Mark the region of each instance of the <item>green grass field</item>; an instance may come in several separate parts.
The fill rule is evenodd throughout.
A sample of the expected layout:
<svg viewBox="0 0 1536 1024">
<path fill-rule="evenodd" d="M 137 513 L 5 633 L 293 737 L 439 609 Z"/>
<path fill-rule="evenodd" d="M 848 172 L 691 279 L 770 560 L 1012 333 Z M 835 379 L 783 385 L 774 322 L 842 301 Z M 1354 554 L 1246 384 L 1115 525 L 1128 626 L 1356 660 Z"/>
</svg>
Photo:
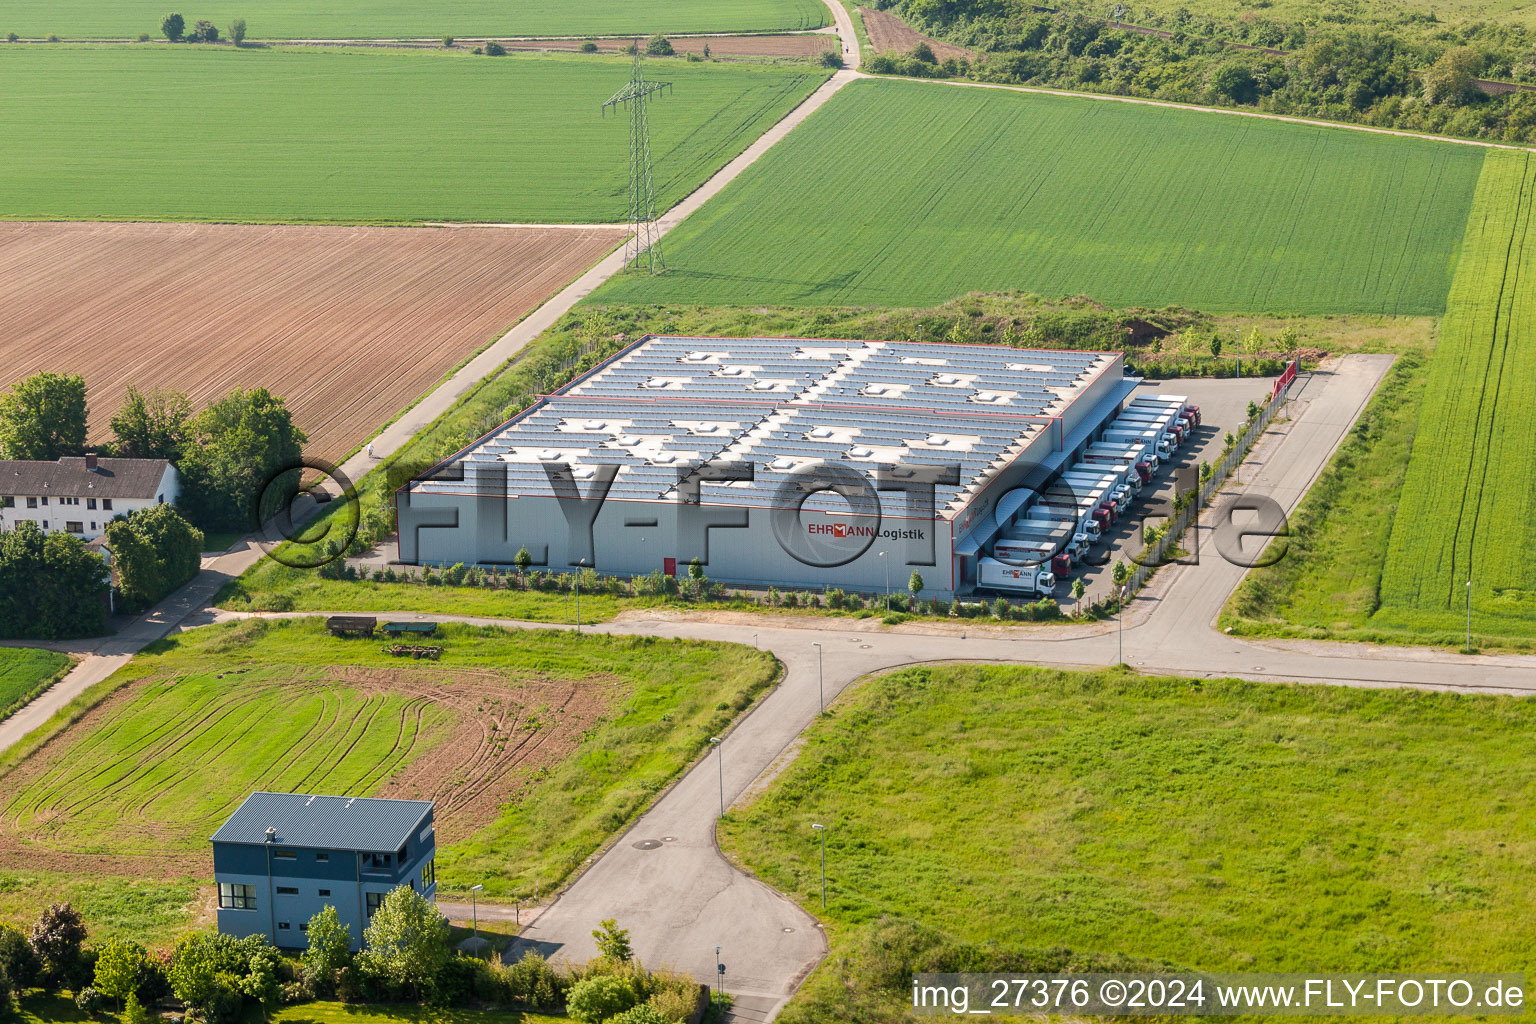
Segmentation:
<svg viewBox="0 0 1536 1024">
<path fill-rule="evenodd" d="M 1534 816 L 1524 794 L 1536 780 L 1528 752 L 1536 704 L 1509 698 L 1055 671 L 1013 666 L 914 668 L 866 681 L 831 718 L 812 727 L 796 760 L 753 805 L 730 816 L 722 844 L 753 871 L 829 923 L 834 953 L 818 975 L 836 974 L 844 945 L 886 914 L 1009 951 L 1063 946 L 1080 954 L 1123 954 L 1212 971 L 1528 970 L 1536 934 L 1536 896 L 1526 884 Z M 811 822 L 827 824 L 828 910 L 820 910 L 818 849 Z M 847 997 L 813 980 L 808 996 Z"/>
<path fill-rule="evenodd" d="M 1358 427 L 1297 513 L 1291 557 L 1249 575 L 1224 614 L 1222 624 L 1243 632 L 1457 645 L 1465 644 L 1468 578 L 1471 582 L 1473 644 L 1529 649 L 1536 638 L 1536 493 L 1531 486 L 1536 457 L 1529 444 L 1536 399 L 1528 381 L 1536 356 L 1536 240 L 1528 236 L 1536 194 L 1536 167 L 1525 154 L 1496 152 L 1485 163 L 1439 338 L 1427 365 L 1417 358 L 1395 368 Z"/>
<path fill-rule="evenodd" d="M 318 7 L 290 0 L 256 0 L 241 5 L 239 15 L 247 20 L 250 40 L 439 38 L 445 35 L 483 37 L 794 31 L 818 28 L 830 21 L 826 7 L 817 0 L 586 0 L 578 4 L 551 0 L 527 0 L 511 6 L 485 0 L 467 0 L 437 9 L 403 0 L 357 0 Z M 0 35 L 11 30 L 31 39 L 56 34 L 64 38 L 135 38 L 146 31 L 159 40 L 164 7 L 144 0 L 10 0 L 0 12 Z M 225 35 L 235 14 L 212 16 Z M 189 29 L 193 18 L 213 13 L 186 11 Z"/>
<path fill-rule="evenodd" d="M 665 277 L 627 275 L 598 290 L 598 302 L 924 305 L 976 290 L 1024 289 L 1050 297 L 1084 294 L 1113 306 L 1177 304 L 1208 311 L 1439 314 L 1484 152 L 1473 147 L 1114 102 L 893 81 L 858 81 L 848 87 L 667 238 Z"/>
<path fill-rule="evenodd" d="M 252 789 L 431 798 L 438 800 L 439 882 L 447 890 L 483 881 L 488 895 L 547 891 L 673 778 L 777 673 L 772 657 L 745 647 L 445 626 L 441 662 L 421 663 L 387 657 L 378 641 L 338 640 L 325 633 L 320 620 L 251 621 L 194 631 L 142 655 L 55 721 L 53 741 L 8 753 L 0 834 L 33 850 L 37 867 L 77 855 L 154 856 L 194 867 L 207 853 L 207 838 Z"/>
<path fill-rule="evenodd" d="M 600 114 L 601 103 L 629 79 L 627 59 L 589 56 L 511 56 L 495 59 L 428 51 L 254 50 L 104 46 L 14 47 L 5 50 L 0 65 L 0 137 L 0 216 L 12 219 L 85 219 L 382 222 L 435 220 L 511 222 L 612 222 L 625 217 L 627 120 Z M 664 60 L 649 70 L 675 87 L 656 103 L 652 132 L 658 206 L 670 206 L 722 166 L 825 79 L 821 69 Z"/>
<path fill-rule="evenodd" d="M 1468 580 L 1471 586 L 1474 632 L 1536 637 L 1536 474 L 1536 449 L 1532 445 L 1536 400 L 1530 377 L 1536 362 L 1536 239 L 1528 234 L 1536 213 L 1536 166 L 1529 154 L 1495 153 L 1486 162 L 1434 358 L 1430 363 L 1423 405 L 1388 547 L 1376 620 L 1391 628 L 1453 630 L 1463 622 Z"/>
<path fill-rule="evenodd" d="M 0 719 L 6 717 L 60 675 L 72 662 L 68 656 L 51 651 L 26 648 L 0 647 Z"/>
</svg>

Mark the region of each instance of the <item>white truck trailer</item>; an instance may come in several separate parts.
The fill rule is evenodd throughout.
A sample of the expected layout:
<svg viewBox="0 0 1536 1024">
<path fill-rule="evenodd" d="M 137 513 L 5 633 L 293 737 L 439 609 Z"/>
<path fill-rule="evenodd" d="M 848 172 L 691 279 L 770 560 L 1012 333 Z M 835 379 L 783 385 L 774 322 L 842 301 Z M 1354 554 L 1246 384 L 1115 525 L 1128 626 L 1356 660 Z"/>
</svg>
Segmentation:
<svg viewBox="0 0 1536 1024">
<path fill-rule="evenodd" d="M 983 557 L 978 560 L 977 583 L 979 587 L 1028 595 L 1050 596 L 1056 585 L 1056 577 L 1050 570 L 1024 565 L 1011 565 L 992 558 Z"/>
</svg>

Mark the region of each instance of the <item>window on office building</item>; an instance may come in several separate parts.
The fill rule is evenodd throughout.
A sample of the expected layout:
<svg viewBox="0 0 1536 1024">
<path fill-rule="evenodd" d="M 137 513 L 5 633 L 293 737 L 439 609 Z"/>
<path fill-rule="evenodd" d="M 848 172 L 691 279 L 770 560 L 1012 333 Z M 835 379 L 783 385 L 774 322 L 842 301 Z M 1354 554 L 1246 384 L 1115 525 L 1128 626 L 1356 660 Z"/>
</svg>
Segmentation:
<svg viewBox="0 0 1536 1024">
<path fill-rule="evenodd" d="M 323 898 L 327 898 L 331 896 L 331 889 L 318 889 L 318 896 Z"/>
<path fill-rule="evenodd" d="M 250 885 L 226 883 L 219 883 L 219 908 L 224 909 L 251 910 L 257 909 L 255 887 Z"/>
<path fill-rule="evenodd" d="M 274 850 L 273 855 L 274 859 L 281 860 L 296 860 L 296 851 L 292 850 Z"/>
<path fill-rule="evenodd" d="M 365 893 L 365 899 L 366 913 L 370 920 L 381 905 L 384 894 L 373 892 Z"/>
<path fill-rule="evenodd" d="M 277 894 L 292 895 L 297 895 L 299 891 L 296 887 L 277 886 L 276 889 Z"/>
<path fill-rule="evenodd" d="M 83 534 L 84 530 L 82 521 L 66 521 L 66 532 L 74 534 Z"/>
<path fill-rule="evenodd" d="M 429 860 L 423 867 L 421 879 L 423 892 L 429 889 L 435 883 L 435 860 Z"/>
</svg>

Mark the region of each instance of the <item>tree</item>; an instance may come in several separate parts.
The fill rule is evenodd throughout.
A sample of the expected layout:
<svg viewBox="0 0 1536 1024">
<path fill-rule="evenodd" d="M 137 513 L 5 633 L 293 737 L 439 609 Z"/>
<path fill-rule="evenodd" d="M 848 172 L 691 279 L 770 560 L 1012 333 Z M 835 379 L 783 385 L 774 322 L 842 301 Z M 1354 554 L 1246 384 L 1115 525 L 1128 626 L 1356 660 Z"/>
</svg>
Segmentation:
<svg viewBox="0 0 1536 1024">
<path fill-rule="evenodd" d="M 161 30 L 167 40 L 174 43 L 181 40 L 185 27 L 184 17 L 178 13 L 169 13 L 162 19 Z"/>
<path fill-rule="evenodd" d="M 107 613 L 106 597 L 109 575 L 105 561 L 86 548 L 81 538 L 62 532 L 44 534 L 36 522 L 22 521 L 11 531 L 0 535 L 0 637 L 48 639 L 55 640 L 97 635 L 105 632 Z"/>
<path fill-rule="evenodd" d="M 252 956 L 247 967 L 247 971 L 240 983 L 240 990 L 242 994 L 256 1001 L 261 1007 L 264 1021 L 269 1020 L 273 1008 L 281 1004 L 282 992 L 278 977 L 278 967 L 279 955 L 275 949 L 267 948 Z"/>
<path fill-rule="evenodd" d="M 911 574 L 908 581 L 908 590 L 915 599 L 925 587 L 925 581 L 919 572 L 914 570 Z"/>
<path fill-rule="evenodd" d="M 1210 84 L 1211 88 L 1218 96 L 1240 104 L 1254 104 L 1258 98 L 1258 80 L 1247 63 L 1239 60 L 1233 60 L 1220 65 L 1211 73 Z"/>
<path fill-rule="evenodd" d="M 711 51 L 708 42 L 705 42 L 702 50 L 702 55 L 706 60 L 711 58 Z M 841 62 L 839 59 L 839 65 Z"/>
<path fill-rule="evenodd" d="M 600 924 L 600 928 L 593 930 L 592 934 L 601 957 L 619 964 L 627 964 L 634 958 L 628 930 L 618 928 L 615 919 L 605 919 Z"/>
<path fill-rule="evenodd" d="M 242 46 L 246 36 L 247 28 L 245 19 L 241 18 L 236 18 L 231 23 L 229 31 L 229 35 L 231 40 L 236 47 Z"/>
<path fill-rule="evenodd" d="M 135 993 L 148 962 L 146 950 L 139 944 L 119 939 L 111 939 L 99 949 L 95 967 L 94 986 L 105 997 L 119 1001 L 119 1005 Z"/>
<path fill-rule="evenodd" d="M 282 399 L 271 395 L 265 388 L 237 389 L 199 413 L 189 424 L 187 448 L 180 466 L 184 486 L 180 504 L 194 524 L 206 530 L 241 530 L 254 528 L 273 507 L 259 508 L 264 489 L 285 473 L 295 490 L 306 435 L 294 425 Z"/>
<path fill-rule="evenodd" d="M 451 36 L 444 36 L 442 40 L 442 44 L 444 48 L 452 48 L 455 42 L 455 38 Z"/>
<path fill-rule="evenodd" d="M 124 457 L 147 459 L 164 459 L 178 464 L 186 447 L 192 408 L 186 394 L 164 389 L 156 389 L 146 393 L 130 385 L 123 404 L 111 419 L 110 425 L 117 442 L 117 454 Z"/>
<path fill-rule="evenodd" d="M 488 41 L 484 46 L 484 51 L 485 55 L 496 57 L 505 55 L 506 51 L 502 45 L 494 41 Z"/>
<path fill-rule="evenodd" d="M 1475 81 L 1483 60 L 1476 50 L 1466 46 L 1451 47 L 1421 75 L 1425 100 L 1432 104 L 1458 106 L 1470 103 L 1478 97 L 1480 91 Z"/>
<path fill-rule="evenodd" d="M 1221 354 L 1223 346 L 1222 340 L 1219 334 L 1214 334 L 1211 339 L 1209 345 L 1210 354 L 1215 358 L 1219 358 Z"/>
<path fill-rule="evenodd" d="M 1259 415 L 1260 407 L 1254 401 L 1250 400 L 1247 405 L 1246 412 L 1247 416 L 1247 420 L 1252 421 Z"/>
<path fill-rule="evenodd" d="M 64 984 L 82 958 L 82 946 L 88 934 L 79 914 L 68 902 L 61 904 L 52 904 L 42 913 L 33 928 L 30 941 L 39 961 L 39 983 L 46 991 L 55 991 Z"/>
<path fill-rule="evenodd" d="M 909 52 L 909 56 L 917 60 L 930 65 L 937 63 L 936 57 L 930 45 L 926 42 L 919 41 Z"/>
<path fill-rule="evenodd" d="M 131 513 L 126 519 L 117 519 L 107 525 L 106 536 L 117 572 L 118 586 L 129 612 L 147 608 L 199 574 L 204 535 L 191 526 L 172 505 L 162 504 Z"/>
<path fill-rule="evenodd" d="M 388 893 L 364 933 L 366 948 L 358 959 L 399 988 L 419 996 L 428 993 L 451 955 L 448 944 L 449 924 L 428 899 L 408 886 L 399 886 Z"/>
<path fill-rule="evenodd" d="M 524 546 L 519 549 L 514 558 L 514 563 L 519 573 L 526 573 L 529 567 L 532 563 L 531 555 L 525 545 Z"/>
<path fill-rule="evenodd" d="M 84 451 L 86 443 L 87 403 L 85 382 L 79 374 L 64 375 L 44 372 L 17 382 L 9 393 L 0 398 L 0 457 L 16 460 L 56 460 L 62 456 L 77 455 Z"/>
<path fill-rule="evenodd" d="M 334 986 L 336 974 L 352 963 L 350 927 L 340 921 L 338 912 L 334 906 L 326 906 L 310 918 L 307 928 L 308 946 L 301 958 L 304 977 L 319 993 L 328 994 Z"/>
<path fill-rule="evenodd" d="M 211 43 L 217 42 L 219 38 L 219 33 L 217 28 L 210 20 L 200 19 L 195 22 L 191 37 L 191 41 Z"/>
<path fill-rule="evenodd" d="M 130 994 L 127 999 L 121 1019 L 122 1024 L 158 1024 L 159 1019 L 158 1015 L 144 1007 L 136 995 Z"/>
<path fill-rule="evenodd" d="M 835 49 L 828 49 L 822 51 L 817 59 L 821 66 L 835 70 L 843 67 L 843 60 L 841 54 Z M 708 56 L 706 44 L 706 51 L 705 56 Z"/>
<path fill-rule="evenodd" d="M 637 1000 L 635 990 L 623 979 L 610 975 L 598 975 L 584 979 L 573 986 L 566 995 L 566 1008 L 570 1017 L 585 1024 L 599 1024 L 633 1007 Z"/>
<path fill-rule="evenodd" d="M 1117 561 L 1113 567 L 1111 575 L 1116 591 L 1117 600 L 1123 607 L 1124 589 L 1131 576 L 1131 570 L 1123 559 Z"/>
<path fill-rule="evenodd" d="M 688 568 L 688 574 L 691 579 L 697 581 L 702 580 L 705 575 L 703 566 L 699 558 L 695 557 L 690 562 Z"/>
<path fill-rule="evenodd" d="M 1081 577 L 1073 579 L 1071 590 L 1071 594 L 1075 602 L 1076 608 L 1076 612 L 1080 613 L 1081 609 L 1081 601 L 1086 591 L 1086 587 Z"/>
<path fill-rule="evenodd" d="M 645 49 L 645 53 L 650 56 L 671 56 L 675 54 L 674 48 L 670 42 L 664 35 L 656 34 L 648 40 Z"/>
<path fill-rule="evenodd" d="M 17 993 L 36 985 L 40 968 L 39 957 L 21 930 L 11 924 L 0 924 L 0 974 Z"/>
</svg>

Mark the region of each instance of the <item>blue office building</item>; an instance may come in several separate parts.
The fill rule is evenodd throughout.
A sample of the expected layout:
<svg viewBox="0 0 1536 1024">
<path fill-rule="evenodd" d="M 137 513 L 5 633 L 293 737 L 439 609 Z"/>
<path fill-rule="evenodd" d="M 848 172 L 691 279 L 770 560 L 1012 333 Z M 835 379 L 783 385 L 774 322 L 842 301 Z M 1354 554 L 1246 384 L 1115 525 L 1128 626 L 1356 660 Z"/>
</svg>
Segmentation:
<svg viewBox="0 0 1536 1024">
<path fill-rule="evenodd" d="M 238 937 L 265 935 L 278 947 L 305 948 L 307 920 L 327 905 L 336 907 L 342 922 L 349 926 L 355 950 L 361 945 L 364 929 L 386 894 L 403 884 L 435 899 L 433 802 L 422 801 L 253 792 L 212 837 L 218 896 L 218 931 Z"/>
</svg>

